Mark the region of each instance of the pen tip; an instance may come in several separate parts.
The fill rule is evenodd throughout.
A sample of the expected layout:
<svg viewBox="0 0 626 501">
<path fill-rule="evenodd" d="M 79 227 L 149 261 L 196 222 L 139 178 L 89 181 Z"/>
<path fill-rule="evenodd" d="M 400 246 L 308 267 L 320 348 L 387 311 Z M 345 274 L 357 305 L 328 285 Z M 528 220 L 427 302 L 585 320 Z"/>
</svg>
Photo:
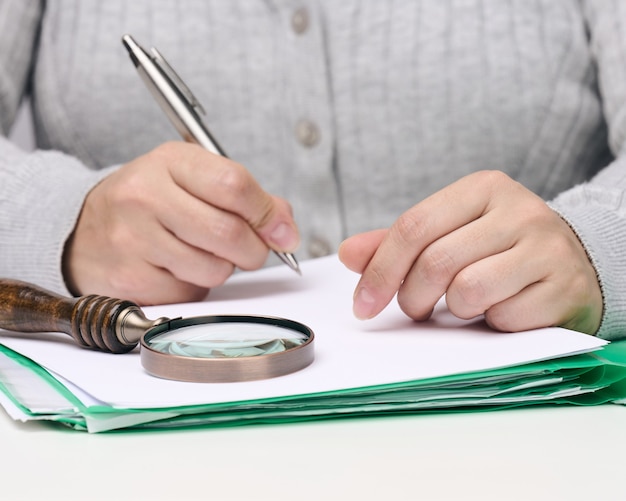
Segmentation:
<svg viewBox="0 0 626 501">
<path fill-rule="evenodd" d="M 132 38 L 129 34 L 124 34 L 121 39 L 123 44 L 128 48 L 131 46 L 134 40 Z"/>
<path fill-rule="evenodd" d="M 287 264 L 300 276 L 302 276 L 302 272 L 296 259 L 294 255 L 289 253 L 285 255 Z"/>
<path fill-rule="evenodd" d="M 298 263 L 294 255 L 290 253 L 276 252 L 275 250 L 275 254 L 286 264 L 299 275 L 302 276 L 302 273 Z"/>
</svg>

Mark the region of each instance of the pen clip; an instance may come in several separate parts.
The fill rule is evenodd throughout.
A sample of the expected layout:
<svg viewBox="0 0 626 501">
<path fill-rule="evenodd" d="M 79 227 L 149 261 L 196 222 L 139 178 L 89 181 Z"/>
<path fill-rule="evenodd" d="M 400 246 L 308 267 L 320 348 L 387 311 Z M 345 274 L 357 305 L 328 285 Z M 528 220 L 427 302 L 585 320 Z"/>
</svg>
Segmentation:
<svg viewBox="0 0 626 501">
<path fill-rule="evenodd" d="M 199 111 L 202 115 L 206 115 L 204 108 L 202 106 L 198 100 L 188 87 L 162 55 L 155 47 L 151 47 L 151 51 L 154 63 L 159 67 L 178 89 L 188 102 L 190 106 Z"/>
</svg>

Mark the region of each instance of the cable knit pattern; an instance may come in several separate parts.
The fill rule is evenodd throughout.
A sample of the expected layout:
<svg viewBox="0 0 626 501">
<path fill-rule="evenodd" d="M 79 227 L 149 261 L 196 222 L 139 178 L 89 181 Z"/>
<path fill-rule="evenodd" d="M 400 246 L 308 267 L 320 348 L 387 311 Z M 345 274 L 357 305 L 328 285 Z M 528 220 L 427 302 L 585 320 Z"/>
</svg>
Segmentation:
<svg viewBox="0 0 626 501">
<path fill-rule="evenodd" d="M 497 169 L 506 172 L 551 203 L 579 234 L 596 266 L 605 297 L 605 314 L 599 335 L 607 338 L 626 337 L 625 167 L 620 156 L 625 146 L 626 61 L 625 4 L 616 0 L 444 0 L 440 1 L 398 0 L 264 0 L 133 0 L 5 0 L 0 3 L 0 125 L 7 134 L 22 96 L 31 93 L 39 152 L 21 152 L 4 140 L 0 144 L 0 274 L 36 281 L 55 290 L 65 291 L 60 262 L 65 242 L 77 218 L 85 195 L 107 172 L 167 140 L 179 138 L 137 76 L 119 39 L 129 32 L 144 46 L 156 45 L 188 83 L 208 111 L 207 123 L 230 156 L 248 167 L 268 191 L 290 199 L 304 239 L 298 258 L 312 257 L 322 241 L 332 252 L 348 234 L 391 224 L 399 214 L 429 194 L 477 169 Z M 294 30 L 294 13 L 305 12 L 304 23 Z"/>
</svg>

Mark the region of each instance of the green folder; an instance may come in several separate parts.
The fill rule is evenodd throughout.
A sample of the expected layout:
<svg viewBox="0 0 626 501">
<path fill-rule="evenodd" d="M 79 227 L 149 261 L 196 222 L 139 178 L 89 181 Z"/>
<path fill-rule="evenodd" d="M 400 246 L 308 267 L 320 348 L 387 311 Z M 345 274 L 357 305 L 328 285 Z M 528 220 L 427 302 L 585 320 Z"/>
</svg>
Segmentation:
<svg viewBox="0 0 626 501">
<path fill-rule="evenodd" d="M 429 379 L 322 393 L 236 402 L 151 409 L 120 409 L 105 405 L 85 406 L 56 378 L 36 363 L 4 346 L 0 346 L 3 358 L 0 366 L 1 390 L 11 402 L 28 419 L 44 419 L 60 422 L 79 430 L 88 430 L 94 432 L 125 428 L 151 428 L 164 429 L 189 426 L 229 426 L 263 423 L 278 423 L 333 418 L 435 412 L 459 412 L 500 409 L 533 405 L 594 405 L 626 402 L 626 341 L 612 343 L 594 352 L 517 366 L 467 374 L 459 374 Z M 11 384 L 11 379 L 40 387 L 36 397 Z M 46 408 L 52 402 L 53 410 Z"/>
</svg>

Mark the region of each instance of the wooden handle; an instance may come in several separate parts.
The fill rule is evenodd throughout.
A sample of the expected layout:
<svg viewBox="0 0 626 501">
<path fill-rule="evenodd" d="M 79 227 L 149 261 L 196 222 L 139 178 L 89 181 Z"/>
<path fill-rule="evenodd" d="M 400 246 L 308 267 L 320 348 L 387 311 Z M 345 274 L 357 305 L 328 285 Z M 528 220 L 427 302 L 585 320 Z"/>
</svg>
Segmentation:
<svg viewBox="0 0 626 501">
<path fill-rule="evenodd" d="M 135 303 L 103 296 L 91 295 L 78 298 L 66 298 L 29 283 L 8 279 L 0 279 L 0 328 L 20 332 L 62 332 L 71 335 L 80 345 L 113 353 L 124 353 L 130 351 L 137 345 L 138 339 L 128 340 L 118 334 L 118 319 L 121 313 L 132 310 L 134 315 L 141 311 Z"/>
</svg>

